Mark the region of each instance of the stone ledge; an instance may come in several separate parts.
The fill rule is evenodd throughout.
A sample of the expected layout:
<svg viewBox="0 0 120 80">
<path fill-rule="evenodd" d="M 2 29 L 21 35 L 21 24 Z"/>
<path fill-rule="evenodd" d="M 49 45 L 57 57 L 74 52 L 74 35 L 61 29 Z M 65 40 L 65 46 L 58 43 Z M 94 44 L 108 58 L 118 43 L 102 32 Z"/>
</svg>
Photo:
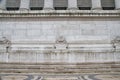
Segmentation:
<svg viewBox="0 0 120 80">
<path fill-rule="evenodd" d="M 115 62 L 120 61 L 119 54 L 120 56 L 120 53 L 102 53 L 104 52 L 100 53 L 96 52 L 97 53 L 91 52 L 93 53 L 87 52 L 89 53 L 81 52 L 82 53 L 78 52 L 65 53 L 61 52 L 63 53 L 58 52 L 56 53 L 51 53 L 49 52 L 50 53 L 45 52 L 47 53 L 43 53 L 41 50 L 41 52 L 37 52 L 33 51 L 34 52 L 18 52 L 4 53 L 0 53 L 0 60 L 1 64 L 3 62 L 8 62 L 12 63 L 10 62 L 17 63 L 37 63 L 35 64 L 39 63 L 37 64 L 42 63 L 80 63 L 97 62 L 95 63 L 99 62 L 97 63 L 102 62 Z"/>
<path fill-rule="evenodd" d="M 71 74 L 52 74 L 54 75 L 50 74 L 46 74 L 34 73 L 35 74 L 31 73 L 23 73 L 25 74 L 20 73 L 16 73 L 12 74 L 13 73 L 9 73 L 3 74 L 5 73 L 1 74 L 0 75 L 1 76 L 0 79 L 3 80 L 14 80 L 12 79 L 17 80 L 39 80 L 37 79 L 42 80 L 119 80 L 120 78 L 120 74 L 119 73 L 115 73 L 109 74 L 111 73 L 103 74 L 104 73 L 100 74 L 73 74 L 75 75 Z"/>
<path fill-rule="evenodd" d="M 0 11 L 0 17 L 120 17 L 120 11 L 118 10 L 43 10 L 39 11 Z"/>
<path fill-rule="evenodd" d="M 56 74 L 60 73 L 59 74 L 61 73 L 66 74 L 64 73 L 69 74 L 81 74 L 88 73 L 86 74 L 91 73 L 116 73 L 120 72 L 120 66 L 119 66 L 120 64 L 118 63 L 109 62 L 107 63 L 86 63 L 74 64 L 68 63 L 70 64 L 55 64 L 57 63 L 49 64 L 51 63 L 46 64 L 48 63 L 44 64 L 46 63 L 40 64 L 28 64 L 26 63 L 25 65 L 20 63 L 16 64 L 17 63 L 12 64 L 10 63 L 6 63 L 0 64 L 0 71 L 1 71 L 0 73 L 4 73 L 2 72 L 7 73 L 40 73 L 47 74 L 45 73 L 49 74 L 51 74 L 49 73 L 54 74 L 58 73 Z"/>
<path fill-rule="evenodd" d="M 26 62 L 28 63 L 24 62 L 0 62 L 1 65 L 69 65 L 67 66 L 72 65 L 94 65 L 92 64 L 99 65 L 97 64 L 110 65 L 111 64 L 120 65 L 120 61 L 110 61 L 108 62 L 42 62 L 36 63 Z"/>
<path fill-rule="evenodd" d="M 58 53 L 56 52 L 60 53 L 59 52 L 63 53 L 74 52 L 114 52 L 114 48 L 113 48 L 112 44 L 68 44 L 70 43 L 66 44 L 60 44 L 58 45 L 54 43 L 55 44 L 45 44 L 47 45 L 43 44 L 33 44 L 35 45 L 31 44 L 12 44 L 10 48 L 11 48 L 10 52 L 36 52 L 51 53 Z"/>
</svg>

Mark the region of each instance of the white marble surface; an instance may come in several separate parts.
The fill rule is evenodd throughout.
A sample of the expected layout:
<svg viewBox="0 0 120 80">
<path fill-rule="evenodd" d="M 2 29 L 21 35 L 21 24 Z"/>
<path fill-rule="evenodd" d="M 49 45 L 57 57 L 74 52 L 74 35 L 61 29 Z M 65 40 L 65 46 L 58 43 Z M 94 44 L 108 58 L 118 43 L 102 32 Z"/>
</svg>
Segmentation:
<svg viewBox="0 0 120 80">
<path fill-rule="evenodd" d="M 27 53 L 27 52 L 22 53 L 18 52 L 16 53 L 8 53 L 8 54 L 6 53 L 2 54 L 4 53 L 0 53 L 0 62 L 15 62 L 20 63 L 18 62 L 22 63 L 26 62 L 31 63 L 36 63 L 51 62 L 60 62 L 71 63 L 75 63 L 90 62 L 119 62 L 120 60 L 120 53 L 83 53 L 85 52 L 79 53 L 71 53 L 73 52 L 69 53 L 41 53 L 43 52 L 39 53 L 41 52 L 37 53 L 31 53 L 33 52 L 29 53 L 31 52 Z"/>
<path fill-rule="evenodd" d="M 34 18 L 36 17 L 31 17 L 27 18 L 23 17 L 24 18 L 13 17 L 15 18 L 9 17 L 1 17 L 0 20 L 0 35 L 1 37 L 5 37 L 9 40 L 11 41 L 10 49 L 11 49 L 9 53 L 6 53 L 1 51 L 0 54 L 0 62 L 21 62 L 19 63 L 25 62 L 30 63 L 51 62 L 69 62 L 73 63 L 90 62 L 119 62 L 120 60 L 120 48 L 118 43 L 113 45 L 111 42 L 116 36 L 120 36 L 120 18 L 114 17 L 77 17 L 65 17 L 43 17 L 45 18 L 40 17 Z M 66 50 L 63 50 L 63 48 L 59 47 L 55 50 L 54 45 L 56 44 L 56 40 L 61 36 L 62 36 L 64 37 L 68 46 L 67 50 L 62 44 L 62 46 Z M 97 12 L 95 13 L 99 13 L 101 12 Z M 110 12 L 105 11 L 108 13 Z"/>
<path fill-rule="evenodd" d="M 92 0 L 92 9 L 102 9 L 101 0 Z"/>
<path fill-rule="evenodd" d="M 52 7 L 54 7 L 53 4 L 53 0 L 44 0 L 44 9 L 50 10 L 55 8 Z"/>
<path fill-rule="evenodd" d="M 5 10 L 6 9 L 5 4 L 6 6 L 6 0 L 1 0 L 0 3 L 0 10 Z"/>
<path fill-rule="evenodd" d="M 68 9 L 74 9 L 72 10 L 77 9 L 78 9 L 77 4 L 77 0 L 68 0 Z"/>
<path fill-rule="evenodd" d="M 21 0 L 20 7 L 21 10 L 29 10 L 29 6 L 30 0 Z"/>
<path fill-rule="evenodd" d="M 120 19 L 118 18 L 28 18 L 1 18 L 0 21 L 0 34 L 1 36 L 10 38 L 11 42 L 13 40 L 19 40 L 34 39 L 38 39 L 42 41 L 55 41 L 57 37 L 62 35 L 63 36 L 65 37 L 67 41 L 81 40 L 96 39 L 103 39 L 103 40 L 108 38 L 108 39 L 112 38 L 116 36 L 119 36 L 120 34 L 119 29 L 120 31 Z"/>
<path fill-rule="evenodd" d="M 115 0 L 115 3 L 116 9 L 120 9 L 120 0 Z"/>
</svg>

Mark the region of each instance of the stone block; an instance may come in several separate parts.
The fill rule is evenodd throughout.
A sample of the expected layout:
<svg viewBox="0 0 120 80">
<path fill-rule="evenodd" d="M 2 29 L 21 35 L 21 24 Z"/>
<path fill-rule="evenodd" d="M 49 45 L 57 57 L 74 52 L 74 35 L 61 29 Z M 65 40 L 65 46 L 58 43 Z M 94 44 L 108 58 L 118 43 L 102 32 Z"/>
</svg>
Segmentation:
<svg viewBox="0 0 120 80">
<path fill-rule="evenodd" d="M 81 32 L 82 30 L 81 34 L 84 35 L 95 35 L 95 30 L 91 29 L 82 29 Z"/>
<path fill-rule="evenodd" d="M 19 63 L 20 61 L 20 54 L 18 53 L 9 53 L 9 62 L 12 62 L 10 63 L 14 62 Z"/>
<path fill-rule="evenodd" d="M 0 60 L 1 64 L 3 62 L 8 62 L 8 53 L 4 52 L 0 52 Z"/>
<path fill-rule="evenodd" d="M 29 6 L 30 0 L 21 0 L 21 1 L 20 5 L 21 3 L 20 8 L 22 10 L 29 10 Z"/>
<path fill-rule="evenodd" d="M 28 63 L 32 63 L 32 62 L 36 63 L 36 60 L 35 53 L 28 53 L 22 52 L 24 53 L 20 53 L 20 60 L 19 58 L 20 63 L 24 63 L 22 62 Z M 27 56 L 27 57 L 26 58 L 26 56 Z"/>
<path fill-rule="evenodd" d="M 6 45 L 0 45 L 0 52 L 6 52 Z"/>
<path fill-rule="evenodd" d="M 65 44 L 55 44 L 55 49 L 60 50 L 64 50 L 68 48 L 69 47 Z"/>
<path fill-rule="evenodd" d="M 27 35 L 31 37 L 38 36 L 42 35 L 41 34 L 41 30 L 35 29 L 37 30 L 29 30 L 27 31 Z"/>
<path fill-rule="evenodd" d="M 16 29 L 15 31 L 14 29 L 14 34 L 12 35 L 17 35 L 21 36 L 22 34 L 22 36 L 26 35 L 26 29 Z"/>
</svg>

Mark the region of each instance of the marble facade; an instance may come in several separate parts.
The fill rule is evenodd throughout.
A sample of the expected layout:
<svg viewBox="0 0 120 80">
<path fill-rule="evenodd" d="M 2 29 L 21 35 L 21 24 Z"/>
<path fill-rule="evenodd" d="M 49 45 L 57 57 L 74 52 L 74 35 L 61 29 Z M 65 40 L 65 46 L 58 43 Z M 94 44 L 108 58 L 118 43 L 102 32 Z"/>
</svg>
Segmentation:
<svg viewBox="0 0 120 80">
<path fill-rule="evenodd" d="M 115 9 L 113 10 L 102 10 L 101 0 L 90 0 L 92 1 L 92 5 L 91 10 L 79 10 L 77 6 L 77 0 L 68 0 L 68 5 L 67 10 L 55 10 L 53 4 L 53 0 L 45 0 L 43 10 L 30 10 L 29 5 L 30 0 L 21 0 L 20 5 L 20 9 L 16 11 L 17 10 L 14 11 L 6 10 L 5 4 L 5 0 L 1 0 L 0 4 L 0 80 L 5 77 L 1 73 L 46 73 L 48 72 L 49 74 L 54 73 L 64 73 L 73 74 L 92 73 L 90 74 L 106 72 L 110 77 L 109 73 L 119 74 L 120 72 L 120 31 L 120 0 L 115 0 Z M 77 78 L 81 78 L 81 80 L 85 80 L 78 76 L 71 80 L 80 80 Z M 101 74 L 97 76 L 101 78 Z M 27 77 L 23 75 L 25 79 L 29 76 L 27 76 Z M 69 77 L 68 80 L 70 80 Z"/>
<path fill-rule="evenodd" d="M 62 18 L 36 18 L 13 18 L 5 17 L 7 18 L 2 17 L 0 22 L 1 38 L 2 40 L 2 37 L 6 37 L 10 41 L 9 52 L 8 54 L 10 55 L 9 59 L 6 60 L 2 59 L 2 54 L 5 55 L 1 52 L 1 60 L 2 60 L 10 62 L 14 61 L 17 62 L 27 61 L 28 62 L 32 60 L 33 62 L 50 61 L 51 59 L 52 63 L 54 60 L 59 62 L 61 58 L 59 56 L 64 57 L 63 63 L 64 61 L 72 62 L 70 61 L 76 62 L 74 61 L 81 62 L 86 62 L 86 58 L 89 61 L 94 62 L 99 61 L 101 62 L 104 56 L 105 56 L 105 60 L 108 61 L 119 61 L 120 59 L 118 56 L 119 54 L 119 39 L 118 42 L 113 42 L 113 41 L 120 33 L 119 34 L 120 26 L 119 28 L 120 23 L 120 19 L 116 17 L 114 18 L 88 18 L 84 17 L 78 18 L 66 18 L 68 17 Z M 57 43 L 56 40 L 58 40 L 61 35 L 65 39 L 66 43 L 65 44 L 63 39 L 63 43 Z M 45 55 L 49 54 L 48 60 L 45 59 L 47 58 L 42 57 L 36 58 L 39 56 L 47 56 Z M 21 58 L 23 58 L 23 56 L 30 56 L 28 55 L 32 56 L 25 60 Z M 99 57 L 97 57 L 91 58 L 96 55 Z M 78 55 L 78 60 L 73 60 L 76 59 L 76 58 Z M 92 55 L 90 60 L 90 56 L 89 55 Z M 68 58 L 67 56 L 72 56 Z M 54 54 L 58 53 L 58 55 Z M 72 57 L 74 54 L 74 58 Z M 106 56 L 104 55 L 108 55 L 110 56 Z M 6 52 L 6 51 L 7 50 L 3 51 Z M 88 55 L 88 57 L 84 57 L 87 56 Z M 28 51 L 29 53 L 26 52 Z"/>
</svg>

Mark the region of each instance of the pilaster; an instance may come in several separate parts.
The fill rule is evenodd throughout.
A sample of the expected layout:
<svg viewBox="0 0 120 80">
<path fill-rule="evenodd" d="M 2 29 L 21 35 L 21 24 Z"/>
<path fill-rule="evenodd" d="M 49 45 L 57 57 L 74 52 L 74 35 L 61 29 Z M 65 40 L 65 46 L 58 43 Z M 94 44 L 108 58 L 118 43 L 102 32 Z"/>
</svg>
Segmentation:
<svg viewBox="0 0 120 80">
<path fill-rule="evenodd" d="M 77 0 L 68 0 L 68 8 L 69 10 L 73 9 L 74 11 L 74 9 L 78 9 L 77 4 Z"/>
<path fill-rule="evenodd" d="M 44 0 L 44 10 L 50 10 L 54 9 L 53 6 L 53 0 Z"/>
<path fill-rule="evenodd" d="M 119 9 L 120 11 L 120 0 L 115 0 L 115 5 L 116 9 Z"/>
<path fill-rule="evenodd" d="M 92 9 L 94 10 L 96 10 L 99 9 L 97 10 L 102 9 L 101 2 L 101 0 L 92 0 Z"/>
<path fill-rule="evenodd" d="M 29 6 L 30 0 L 21 0 L 20 6 L 20 10 L 29 10 Z"/>
<path fill-rule="evenodd" d="M 5 10 L 6 8 L 6 0 L 0 0 L 0 10 Z"/>
</svg>

